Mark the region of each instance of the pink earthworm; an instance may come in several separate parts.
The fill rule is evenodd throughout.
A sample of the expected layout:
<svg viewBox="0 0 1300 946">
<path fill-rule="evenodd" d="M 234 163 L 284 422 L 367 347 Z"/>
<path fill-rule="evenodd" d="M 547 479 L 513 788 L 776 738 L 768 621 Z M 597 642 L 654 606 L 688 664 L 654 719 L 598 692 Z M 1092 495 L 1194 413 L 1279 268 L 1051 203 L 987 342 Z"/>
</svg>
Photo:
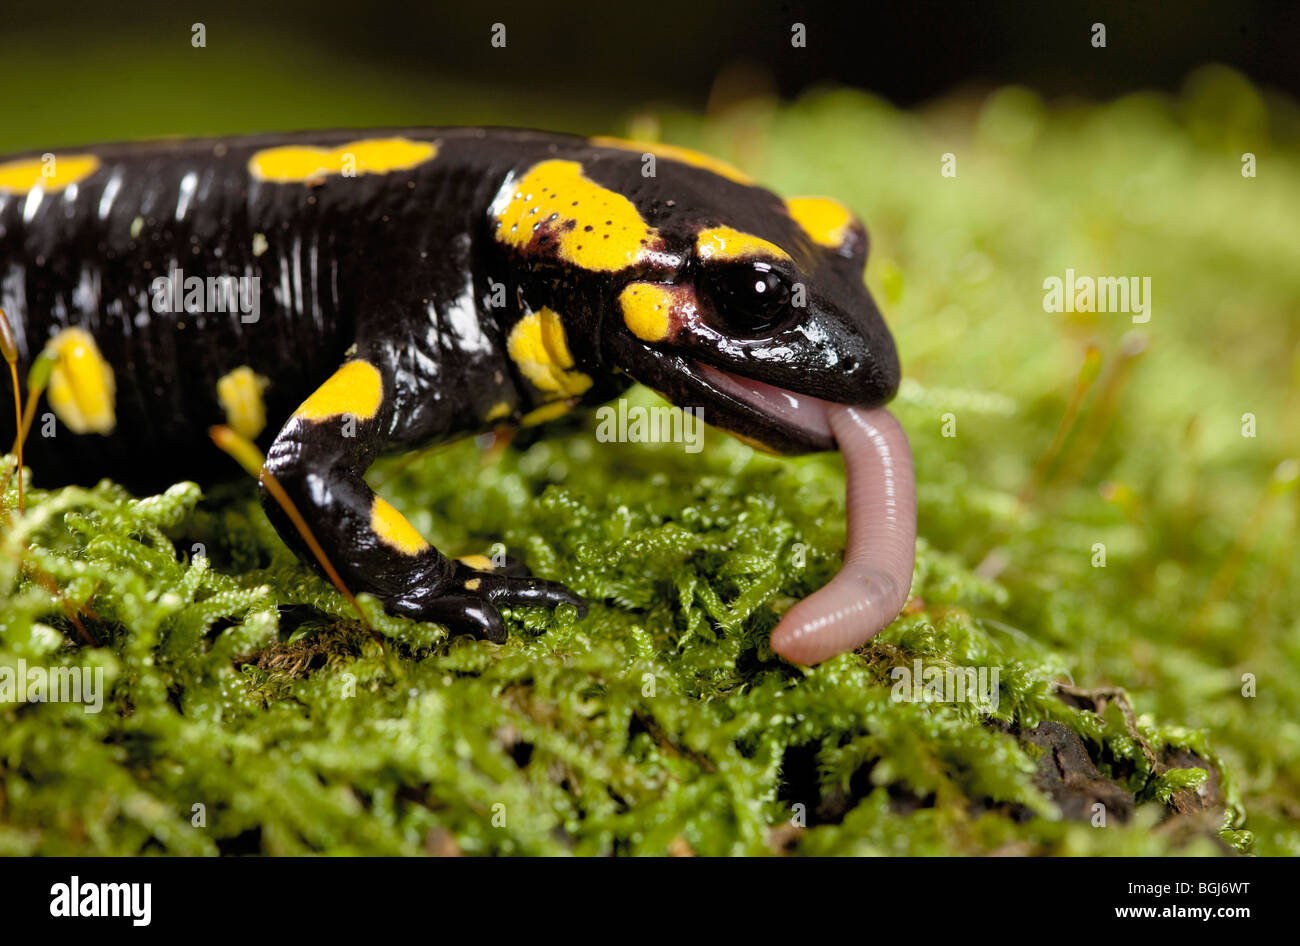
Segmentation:
<svg viewBox="0 0 1300 946">
<path fill-rule="evenodd" d="M 883 407 L 869 408 L 830 404 L 826 406 L 829 423 L 846 465 L 847 550 L 840 570 L 829 583 L 788 610 L 771 635 L 772 650 L 793 663 L 812 665 L 859 647 L 889 624 L 899 614 L 909 595 L 915 557 L 916 523 L 916 497 L 912 457 L 905 432 L 897 420 Z"/>
</svg>

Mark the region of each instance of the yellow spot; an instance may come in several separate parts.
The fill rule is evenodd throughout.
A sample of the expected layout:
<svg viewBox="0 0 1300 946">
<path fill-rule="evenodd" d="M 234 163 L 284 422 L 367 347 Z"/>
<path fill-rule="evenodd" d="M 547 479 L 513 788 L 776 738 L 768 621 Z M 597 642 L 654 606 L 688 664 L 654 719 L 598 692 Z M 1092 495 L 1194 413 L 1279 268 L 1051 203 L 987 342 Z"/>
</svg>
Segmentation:
<svg viewBox="0 0 1300 946">
<path fill-rule="evenodd" d="M 269 382 L 266 377 L 256 374 L 249 366 L 239 366 L 220 378 L 217 383 L 217 396 L 225 412 L 228 426 L 249 440 L 255 440 L 266 426 L 266 412 L 262 395 Z"/>
<path fill-rule="evenodd" d="M 616 137 L 597 136 L 590 139 L 591 143 L 598 146 L 651 154 L 658 158 L 664 158 L 707 170 L 740 184 L 753 185 L 756 181 L 743 171 L 724 161 L 692 149 L 670 144 L 621 139 Z"/>
<path fill-rule="evenodd" d="M 499 402 L 490 409 L 487 414 L 485 419 L 488 421 L 494 421 L 505 417 L 509 415 L 511 411 L 510 405 L 505 402 Z"/>
<path fill-rule="evenodd" d="M 378 370 L 365 360 L 354 360 L 344 364 L 295 411 L 293 416 L 317 422 L 337 415 L 350 414 L 361 420 L 368 420 L 376 416 L 383 397 L 382 380 Z"/>
<path fill-rule="evenodd" d="M 468 580 L 464 584 L 465 588 L 470 591 L 476 591 L 481 585 L 481 579 L 477 578 Z"/>
<path fill-rule="evenodd" d="M 591 387 L 592 379 L 584 373 L 572 369 L 574 364 L 560 317 L 552 310 L 544 307 L 537 312 L 528 314 L 513 327 L 508 338 L 507 351 L 528 380 L 540 390 L 558 396 L 572 396 L 581 394 Z"/>
<path fill-rule="evenodd" d="M 567 413 L 574 405 L 575 401 L 558 401 L 544 405 L 524 415 L 521 419 L 521 425 L 526 427 L 538 425 L 555 419 Z"/>
<path fill-rule="evenodd" d="M 55 413 L 75 434 L 93 433 L 109 434 L 115 426 L 115 380 L 113 371 L 101 354 L 93 337 L 83 328 L 65 328 L 47 344 L 47 351 L 54 360 L 48 387 L 49 402 Z"/>
<path fill-rule="evenodd" d="M 358 140 L 333 149 L 310 146 L 284 146 L 262 150 L 254 154 L 248 164 L 250 174 L 256 179 L 277 182 L 315 182 L 329 176 L 358 176 L 369 173 L 380 174 L 411 169 L 434 158 L 438 149 L 434 143 L 413 141 L 404 138 Z"/>
<path fill-rule="evenodd" d="M 816 243 L 833 248 L 842 246 L 846 240 L 854 220 L 852 213 L 841 204 L 827 198 L 815 197 L 792 198 L 786 202 L 789 214 L 809 235 Z"/>
<path fill-rule="evenodd" d="M 674 301 L 669 289 L 661 284 L 646 282 L 633 282 L 623 289 L 619 296 L 619 302 L 625 323 L 634 335 L 644 341 L 657 343 L 667 337 L 669 328 L 669 315 Z"/>
<path fill-rule="evenodd" d="M 495 237 L 504 244 L 522 248 L 528 246 L 536 234 L 554 238 L 560 258 L 590 271 L 612 272 L 634 264 L 646 257 L 651 243 L 658 239 L 658 233 L 646 224 L 633 204 L 624 196 L 600 186 L 583 176 L 580 164 L 573 161 L 549 160 L 537 164 L 500 197 L 492 208 L 498 227 Z"/>
<path fill-rule="evenodd" d="M 459 558 L 459 561 L 469 567 L 479 571 L 494 571 L 494 567 L 491 559 L 484 555 L 480 554 L 474 554 L 465 556 Z"/>
<path fill-rule="evenodd" d="M 78 154 L 74 155 L 51 155 L 50 159 L 42 158 L 23 159 L 0 164 L 0 191 L 23 193 L 39 188 L 48 193 L 57 192 L 88 177 L 100 166 L 99 159 L 92 155 Z"/>
<path fill-rule="evenodd" d="M 372 505 L 371 520 L 371 528 L 384 544 L 406 555 L 416 555 L 428 548 L 428 544 L 419 533 L 400 512 L 382 498 L 376 496 Z"/>
<path fill-rule="evenodd" d="M 765 258 L 790 261 L 789 255 L 778 246 L 757 236 L 732 229 L 728 227 L 716 227 L 701 231 L 697 237 L 697 255 L 702 261 L 715 260 L 721 262 L 743 259 Z"/>
</svg>

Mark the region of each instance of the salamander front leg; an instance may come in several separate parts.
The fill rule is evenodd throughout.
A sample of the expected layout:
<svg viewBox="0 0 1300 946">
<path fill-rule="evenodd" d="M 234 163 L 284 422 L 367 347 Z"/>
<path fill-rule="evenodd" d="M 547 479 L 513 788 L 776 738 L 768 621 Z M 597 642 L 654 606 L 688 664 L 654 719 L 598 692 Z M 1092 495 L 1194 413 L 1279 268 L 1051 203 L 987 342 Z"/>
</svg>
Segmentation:
<svg viewBox="0 0 1300 946">
<path fill-rule="evenodd" d="M 507 638 L 500 607 L 573 605 L 585 612 L 581 600 L 561 584 L 490 570 L 482 570 L 443 557 L 392 505 L 374 494 L 364 480 L 364 473 L 381 451 L 391 412 L 390 382 L 381 369 L 366 359 L 349 360 L 298 408 L 280 432 L 267 455 L 266 470 L 276 478 L 307 521 L 318 542 L 349 590 L 376 595 L 390 613 L 446 625 L 453 633 L 469 633 L 500 643 Z M 320 568 L 287 516 L 264 488 L 261 502 L 282 537 L 303 559 Z"/>
<path fill-rule="evenodd" d="M 444 596 L 420 605 L 419 619 L 441 623 L 456 631 L 475 634 L 496 643 L 504 643 L 508 636 L 499 609 L 513 607 L 553 607 L 563 604 L 574 605 L 580 617 L 586 617 L 587 604 L 561 583 L 539 579 L 481 572 L 457 562 L 453 568 L 452 579 Z"/>
<path fill-rule="evenodd" d="M 587 610 L 585 602 L 561 583 L 531 577 L 524 566 L 515 559 L 509 559 L 501 568 L 481 567 L 472 558 L 468 561 L 463 558 L 455 563 L 453 574 L 454 583 L 500 607 L 521 607 L 530 606 L 551 607 L 569 603 L 578 609 L 580 617 L 585 617 Z"/>
</svg>

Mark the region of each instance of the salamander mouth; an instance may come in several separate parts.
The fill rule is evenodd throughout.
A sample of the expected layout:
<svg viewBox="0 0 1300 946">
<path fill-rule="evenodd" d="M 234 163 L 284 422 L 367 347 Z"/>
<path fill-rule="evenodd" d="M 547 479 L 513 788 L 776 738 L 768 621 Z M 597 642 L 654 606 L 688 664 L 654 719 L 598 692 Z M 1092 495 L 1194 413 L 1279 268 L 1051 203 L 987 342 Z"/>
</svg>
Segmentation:
<svg viewBox="0 0 1300 946">
<path fill-rule="evenodd" d="M 835 449 L 835 441 L 830 425 L 827 410 L 831 402 L 745 377 L 693 360 L 691 367 L 696 375 L 718 394 L 747 408 L 766 428 L 777 427 L 785 440 L 792 440 L 805 450 L 822 451 Z M 765 443 L 769 441 L 769 437 L 739 429 L 740 434 Z M 720 427 L 731 429 L 724 417 Z"/>
<path fill-rule="evenodd" d="M 638 342 L 635 357 L 624 354 L 620 360 L 637 364 L 638 369 L 627 373 L 681 408 L 699 409 L 704 422 L 768 452 L 790 455 L 837 450 L 827 413 L 833 402 L 752 379 L 700 361 Z"/>
<path fill-rule="evenodd" d="M 732 374 L 706 364 L 691 365 L 720 394 L 760 411 L 781 432 L 797 431 L 806 442 L 825 439 L 844 454 L 847 538 L 844 563 L 830 583 L 786 612 L 771 635 L 771 649 L 791 662 L 810 665 L 858 648 L 896 618 L 907 601 L 914 568 L 916 533 L 916 493 L 910 448 L 900 423 L 883 407 L 853 406 L 833 403 Z"/>
</svg>

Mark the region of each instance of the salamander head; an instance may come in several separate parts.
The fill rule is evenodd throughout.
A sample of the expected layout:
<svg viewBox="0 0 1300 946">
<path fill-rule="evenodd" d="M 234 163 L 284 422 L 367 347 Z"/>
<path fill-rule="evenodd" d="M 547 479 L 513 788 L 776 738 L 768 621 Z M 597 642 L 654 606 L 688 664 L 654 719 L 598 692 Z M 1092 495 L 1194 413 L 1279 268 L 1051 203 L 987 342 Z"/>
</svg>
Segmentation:
<svg viewBox="0 0 1300 946">
<path fill-rule="evenodd" d="M 869 242 L 863 225 L 845 207 L 821 197 L 785 201 L 768 191 L 707 170 L 660 161 L 657 170 L 658 194 L 647 217 L 662 241 L 662 252 L 651 255 L 641 270 L 624 274 L 608 303 L 602 331 L 608 362 L 678 405 L 703 408 L 703 420 L 777 453 L 796 453 L 834 448 L 823 402 L 875 406 L 891 399 L 901 375 L 893 339 L 862 280 Z M 641 207 L 649 203 L 644 192 L 632 198 Z"/>
<path fill-rule="evenodd" d="M 533 282 L 523 288 L 532 308 L 544 305 L 561 312 L 571 337 L 601 338 L 591 368 L 618 370 L 655 390 L 680 407 L 702 407 L 704 420 L 777 453 L 796 453 L 834 449 L 825 402 L 876 407 L 893 397 L 899 382 L 899 365 L 892 338 L 862 279 L 869 241 L 861 223 L 843 206 L 825 198 L 782 199 L 721 162 L 683 149 L 600 139 L 526 167 L 505 181 L 491 210 L 495 238 L 514 253 Z M 599 288 L 581 301 L 569 287 Z M 580 343 L 570 345 L 583 368 Z"/>
</svg>

